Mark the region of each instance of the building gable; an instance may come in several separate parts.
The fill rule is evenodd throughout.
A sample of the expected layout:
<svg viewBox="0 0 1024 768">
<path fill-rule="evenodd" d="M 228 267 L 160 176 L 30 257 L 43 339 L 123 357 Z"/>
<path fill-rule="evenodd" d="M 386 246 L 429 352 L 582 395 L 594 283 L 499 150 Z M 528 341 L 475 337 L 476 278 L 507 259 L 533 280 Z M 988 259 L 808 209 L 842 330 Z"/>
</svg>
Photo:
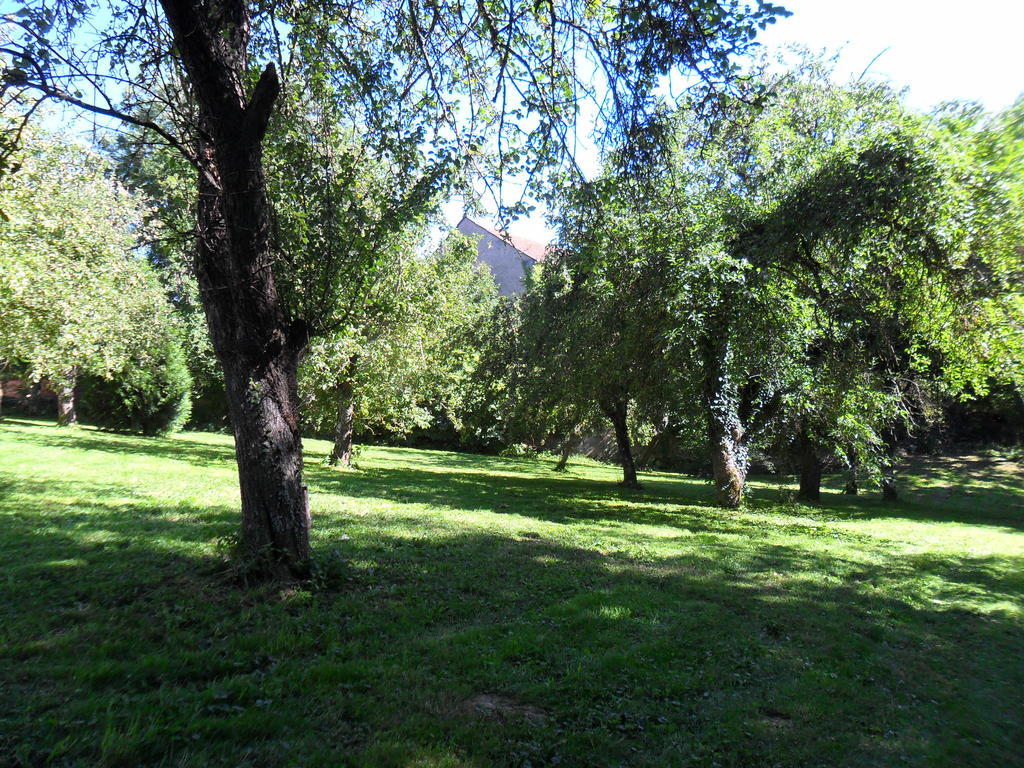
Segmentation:
<svg viewBox="0 0 1024 768">
<path fill-rule="evenodd" d="M 483 225 L 467 217 L 463 218 L 456 227 L 460 232 L 471 237 L 477 237 L 477 250 L 478 260 L 489 268 L 498 286 L 500 295 L 515 295 L 523 292 L 526 273 L 538 262 L 543 261 L 546 246 L 531 240 L 504 234 Z"/>
</svg>

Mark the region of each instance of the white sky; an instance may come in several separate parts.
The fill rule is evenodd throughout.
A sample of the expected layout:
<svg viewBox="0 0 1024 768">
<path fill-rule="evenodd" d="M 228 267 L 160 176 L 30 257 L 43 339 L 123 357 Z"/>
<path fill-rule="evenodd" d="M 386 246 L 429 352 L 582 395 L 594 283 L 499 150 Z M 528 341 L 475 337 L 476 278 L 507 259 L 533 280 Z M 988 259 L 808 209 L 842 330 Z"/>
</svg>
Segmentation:
<svg viewBox="0 0 1024 768">
<path fill-rule="evenodd" d="M 909 86 L 910 105 L 923 110 L 947 99 L 977 100 L 993 111 L 1007 107 L 1024 89 L 1024 0 L 855 0 L 779 0 L 793 15 L 768 28 L 759 39 L 768 48 L 796 43 L 815 48 L 842 49 L 840 73 L 860 74 L 876 55 L 881 55 L 868 72 L 873 75 L 890 79 L 896 84 Z"/>
<path fill-rule="evenodd" d="M 796 44 L 818 50 L 841 51 L 837 75 L 857 77 L 870 63 L 869 75 L 909 88 L 907 96 L 910 106 L 924 111 L 944 100 L 976 100 L 993 112 L 1009 106 L 1024 89 L 1024 0 L 805 0 L 774 0 L 794 13 L 771 26 L 758 38 L 769 51 Z M 543 242 L 551 238 L 541 212 L 512 224 L 511 231 Z M 461 205 L 453 204 L 447 211 L 456 222 L 461 215 Z"/>
</svg>

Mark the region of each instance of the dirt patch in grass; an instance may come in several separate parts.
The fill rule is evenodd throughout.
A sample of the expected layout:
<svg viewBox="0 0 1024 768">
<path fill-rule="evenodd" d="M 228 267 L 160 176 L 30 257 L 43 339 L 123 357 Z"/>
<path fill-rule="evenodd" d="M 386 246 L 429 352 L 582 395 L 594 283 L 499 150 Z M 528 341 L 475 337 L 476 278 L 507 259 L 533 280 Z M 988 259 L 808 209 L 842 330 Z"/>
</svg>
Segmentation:
<svg viewBox="0 0 1024 768">
<path fill-rule="evenodd" d="M 792 724 L 792 719 L 790 715 L 782 711 L 772 707 L 766 707 L 761 710 L 762 720 L 765 726 L 774 729 L 784 729 L 789 728 Z"/>
<path fill-rule="evenodd" d="M 474 715 L 494 718 L 499 720 L 522 719 L 534 724 L 541 724 L 550 716 L 548 711 L 538 706 L 519 702 L 509 697 L 496 694 L 485 693 L 476 695 L 464 701 L 461 708 L 464 712 Z"/>
</svg>

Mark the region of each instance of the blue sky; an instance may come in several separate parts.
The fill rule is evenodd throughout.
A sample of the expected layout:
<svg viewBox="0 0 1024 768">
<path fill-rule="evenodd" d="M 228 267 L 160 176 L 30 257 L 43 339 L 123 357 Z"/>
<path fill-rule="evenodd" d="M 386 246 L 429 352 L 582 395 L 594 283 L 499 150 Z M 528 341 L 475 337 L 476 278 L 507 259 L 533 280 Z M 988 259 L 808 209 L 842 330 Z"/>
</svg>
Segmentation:
<svg viewBox="0 0 1024 768">
<path fill-rule="evenodd" d="M 805 0 L 775 0 L 793 13 L 767 29 L 758 39 L 770 51 L 783 49 L 794 44 L 839 53 L 838 76 L 857 76 L 870 65 L 869 75 L 908 88 L 907 99 L 911 106 L 924 111 L 946 99 L 976 100 L 992 111 L 1008 107 L 1024 89 L 1024 0 Z M 543 241 L 551 238 L 540 210 L 533 217 L 513 223 L 511 232 Z M 445 207 L 445 217 L 454 225 L 462 216 L 463 204 L 458 200 Z M 585 167 L 596 165 L 593 152 L 583 159 Z M 8 6 L 8 0 L 0 0 L 0 6 Z"/>
<path fill-rule="evenodd" d="M 907 99 L 912 107 L 925 110 L 945 100 L 975 100 L 994 112 L 1009 106 L 1024 89 L 1024 0 L 857 0 L 775 0 L 794 13 L 766 30 L 759 39 L 768 50 L 780 50 L 795 44 L 818 50 L 839 51 L 838 75 L 856 77 L 870 65 L 869 75 L 908 88 Z M 517 222 L 511 226 L 511 232 L 543 241 L 551 237 L 540 214 Z M 457 220 L 461 212 L 460 205 L 449 206 L 450 215 Z"/>
</svg>

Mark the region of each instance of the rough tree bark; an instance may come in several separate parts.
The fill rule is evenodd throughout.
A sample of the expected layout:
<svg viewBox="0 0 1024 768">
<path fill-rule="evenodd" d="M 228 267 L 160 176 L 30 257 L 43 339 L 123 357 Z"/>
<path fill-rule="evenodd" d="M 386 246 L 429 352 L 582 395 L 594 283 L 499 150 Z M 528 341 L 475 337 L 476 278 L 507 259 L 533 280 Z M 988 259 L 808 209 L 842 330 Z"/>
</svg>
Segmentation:
<svg viewBox="0 0 1024 768">
<path fill-rule="evenodd" d="M 345 373 L 338 383 L 337 389 L 338 397 L 338 409 L 333 449 L 328 461 L 328 465 L 350 467 L 352 462 L 354 429 L 355 404 L 354 395 L 354 370 L 356 362 L 355 358 L 350 358 Z"/>
<path fill-rule="evenodd" d="M 709 433 L 712 455 L 712 466 L 713 478 L 716 490 L 716 502 L 721 506 L 731 508 L 739 507 L 742 502 L 747 471 L 746 458 L 742 429 L 737 425 L 731 427 L 715 415 L 711 415 L 709 422 Z"/>
<path fill-rule="evenodd" d="M 807 431 L 806 427 L 802 426 L 797 441 L 797 445 L 799 468 L 799 487 L 797 499 L 809 502 L 821 502 L 821 491 L 822 469 L 821 461 L 815 446 Z"/>
<path fill-rule="evenodd" d="M 641 487 L 638 481 L 636 469 L 628 427 L 628 401 L 623 397 L 603 403 L 602 410 L 612 423 L 620 462 L 623 472 L 623 480 L 620 484 L 625 487 L 637 489 Z"/>
<path fill-rule="evenodd" d="M 75 393 L 78 371 L 76 366 L 72 366 L 64 371 L 59 381 L 54 382 L 57 398 L 57 423 L 61 426 L 70 426 L 78 423 L 76 408 Z"/>
<path fill-rule="evenodd" d="M 271 213 L 262 161 L 262 141 L 280 86 L 274 66 L 267 65 L 250 96 L 246 96 L 247 51 L 249 40 L 248 4 L 242 0 L 225 0 L 214 5 L 186 0 L 160 0 L 198 102 L 200 119 L 197 274 L 213 347 L 223 367 L 230 415 L 234 432 L 242 505 L 241 546 L 245 552 L 258 558 L 266 574 L 284 578 L 303 574 L 308 557 L 310 519 L 307 490 L 303 483 L 296 378 L 299 356 L 306 343 L 303 325 L 288 322 L 272 271 Z"/>
</svg>

